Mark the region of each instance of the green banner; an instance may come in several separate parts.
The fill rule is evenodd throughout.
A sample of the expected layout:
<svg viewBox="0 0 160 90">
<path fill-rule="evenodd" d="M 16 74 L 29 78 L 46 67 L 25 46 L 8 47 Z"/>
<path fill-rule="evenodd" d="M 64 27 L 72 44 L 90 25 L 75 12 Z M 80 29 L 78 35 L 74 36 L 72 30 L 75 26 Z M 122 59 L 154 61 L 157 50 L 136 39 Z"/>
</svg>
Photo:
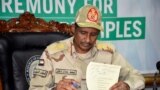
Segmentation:
<svg viewBox="0 0 160 90">
<path fill-rule="evenodd" d="M 125 18 L 103 18 L 103 22 L 104 30 L 99 36 L 99 39 L 102 40 L 121 40 L 136 39 L 144 39 L 145 37 L 145 17 L 129 17 Z"/>
<path fill-rule="evenodd" d="M 78 9 L 84 5 L 89 4 L 97 6 L 100 10 L 102 12 L 102 16 L 105 17 L 117 17 L 117 0 L 1 0 L 0 3 L 0 18 L 7 19 L 14 17 L 18 17 L 19 15 L 20 14 L 26 11 L 28 11 L 32 13 L 37 17 L 43 18 L 47 18 L 48 20 L 60 18 L 70 18 L 75 17 L 76 13 L 77 13 Z"/>
<path fill-rule="evenodd" d="M 47 21 L 53 20 L 58 21 L 64 23 L 69 23 L 69 24 L 73 23 L 77 12 L 81 6 L 88 4 L 94 5 L 98 7 L 102 14 L 102 23 L 104 27 L 104 31 L 100 33 L 99 37 L 97 38 L 100 40 L 119 40 L 138 39 L 144 39 L 145 37 L 145 17 L 124 17 L 122 18 L 117 16 L 117 0 L 1 0 L 0 3 L 0 19 L 2 19 L 7 20 L 11 18 L 20 17 L 18 16 L 26 11 L 28 11 L 32 13 L 38 18 L 42 18 L 46 20 Z"/>
</svg>

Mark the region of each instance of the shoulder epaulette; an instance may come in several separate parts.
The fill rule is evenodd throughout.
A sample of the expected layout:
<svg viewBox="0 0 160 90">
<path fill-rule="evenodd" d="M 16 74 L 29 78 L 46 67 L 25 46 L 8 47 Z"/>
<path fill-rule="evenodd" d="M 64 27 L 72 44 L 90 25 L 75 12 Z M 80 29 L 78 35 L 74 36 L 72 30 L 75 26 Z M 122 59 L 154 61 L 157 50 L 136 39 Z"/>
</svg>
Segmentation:
<svg viewBox="0 0 160 90">
<path fill-rule="evenodd" d="M 107 52 L 114 53 L 115 52 L 115 48 L 113 44 L 109 43 L 97 43 L 96 47 L 97 47 L 98 50 L 109 51 Z"/>
<path fill-rule="evenodd" d="M 47 50 L 49 54 L 53 54 L 64 50 L 67 49 L 68 46 L 64 43 L 66 42 L 56 42 L 52 44 L 46 47 L 48 48 L 45 50 Z"/>
</svg>

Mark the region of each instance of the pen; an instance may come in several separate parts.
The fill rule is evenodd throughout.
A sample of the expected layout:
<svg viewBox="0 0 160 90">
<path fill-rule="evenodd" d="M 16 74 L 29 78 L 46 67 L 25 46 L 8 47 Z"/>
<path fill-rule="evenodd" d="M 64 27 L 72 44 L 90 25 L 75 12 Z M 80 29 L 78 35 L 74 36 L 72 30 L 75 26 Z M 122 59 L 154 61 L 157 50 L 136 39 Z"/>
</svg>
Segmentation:
<svg viewBox="0 0 160 90">
<path fill-rule="evenodd" d="M 72 86 L 76 88 L 80 88 L 80 85 L 76 82 L 72 82 Z"/>
</svg>

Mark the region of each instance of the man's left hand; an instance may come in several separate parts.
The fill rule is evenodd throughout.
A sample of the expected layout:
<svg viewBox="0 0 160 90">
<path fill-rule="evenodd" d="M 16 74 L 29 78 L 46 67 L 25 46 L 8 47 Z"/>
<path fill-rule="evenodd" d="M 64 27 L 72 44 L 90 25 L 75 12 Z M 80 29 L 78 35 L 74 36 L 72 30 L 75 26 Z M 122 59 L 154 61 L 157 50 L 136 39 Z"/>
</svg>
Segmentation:
<svg viewBox="0 0 160 90">
<path fill-rule="evenodd" d="M 110 89 L 111 90 L 130 90 L 130 88 L 128 84 L 122 81 L 119 81 L 119 82 L 113 85 Z"/>
</svg>

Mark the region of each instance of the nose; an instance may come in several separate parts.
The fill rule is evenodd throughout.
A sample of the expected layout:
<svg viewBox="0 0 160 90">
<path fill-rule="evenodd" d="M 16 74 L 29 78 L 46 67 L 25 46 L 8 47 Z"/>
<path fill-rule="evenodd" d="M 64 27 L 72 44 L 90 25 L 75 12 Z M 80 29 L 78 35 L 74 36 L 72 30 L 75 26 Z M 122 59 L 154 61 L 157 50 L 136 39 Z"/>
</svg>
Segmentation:
<svg viewBox="0 0 160 90">
<path fill-rule="evenodd" d="M 86 37 L 86 42 L 90 42 L 90 35 L 88 33 Z"/>
</svg>

